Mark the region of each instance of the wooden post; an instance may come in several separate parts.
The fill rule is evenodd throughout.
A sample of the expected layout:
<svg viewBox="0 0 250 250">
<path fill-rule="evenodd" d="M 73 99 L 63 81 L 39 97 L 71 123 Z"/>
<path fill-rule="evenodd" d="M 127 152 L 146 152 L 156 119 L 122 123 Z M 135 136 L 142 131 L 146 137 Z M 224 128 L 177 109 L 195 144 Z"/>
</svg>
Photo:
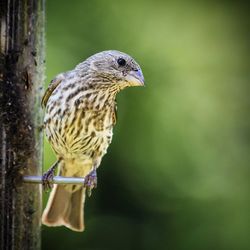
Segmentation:
<svg viewBox="0 0 250 250">
<path fill-rule="evenodd" d="M 40 102 L 44 79 L 44 0 L 0 0 L 0 146 L 0 250 L 16 249 L 35 250 L 40 249 L 40 226 L 41 204 L 41 185 L 35 184 L 27 184 L 23 182 L 22 175 L 41 175 L 42 169 L 42 132 L 41 128 L 42 120 L 42 112 L 40 106 Z"/>
</svg>

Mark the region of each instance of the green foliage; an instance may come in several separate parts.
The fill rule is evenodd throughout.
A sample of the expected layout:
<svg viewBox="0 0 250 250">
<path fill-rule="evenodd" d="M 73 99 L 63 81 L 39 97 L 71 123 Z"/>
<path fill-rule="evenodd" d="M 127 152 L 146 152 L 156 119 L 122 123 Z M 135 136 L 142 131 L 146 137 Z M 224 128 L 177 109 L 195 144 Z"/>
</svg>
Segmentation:
<svg viewBox="0 0 250 250">
<path fill-rule="evenodd" d="M 150 1 L 99 1 L 54 1 L 47 1 L 47 82 L 57 74 L 70 69 L 93 53 L 108 49 L 115 49 L 123 51 L 135 57 L 142 67 L 146 81 L 146 88 L 131 88 L 120 93 L 118 97 L 118 123 L 114 131 L 114 139 L 98 171 L 98 188 L 86 202 L 85 216 L 86 220 L 86 231 L 81 234 L 72 232 L 64 228 L 43 228 L 43 249 L 107 249 L 111 250 L 124 249 L 149 250 L 154 249 L 189 250 L 238 250 L 249 249 L 250 218 L 249 213 L 249 160 L 249 131 L 250 127 L 249 110 L 249 76 L 247 22 L 247 8 L 237 2 L 225 2 L 202 1 L 198 4 L 194 2 Z M 45 168 L 49 167 L 56 159 L 46 143 L 45 148 Z"/>
</svg>

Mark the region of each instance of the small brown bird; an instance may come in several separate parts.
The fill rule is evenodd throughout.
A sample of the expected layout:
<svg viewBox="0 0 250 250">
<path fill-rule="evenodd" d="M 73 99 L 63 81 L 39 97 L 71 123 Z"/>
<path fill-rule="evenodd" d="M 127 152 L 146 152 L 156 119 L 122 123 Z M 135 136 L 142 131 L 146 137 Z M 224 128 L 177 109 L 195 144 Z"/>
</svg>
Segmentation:
<svg viewBox="0 0 250 250">
<path fill-rule="evenodd" d="M 118 51 L 111 50 L 97 53 L 78 65 L 72 70 L 58 75 L 50 84 L 43 97 L 42 104 L 45 109 L 44 127 L 47 138 L 57 156 L 57 161 L 43 176 L 45 185 L 53 177 L 53 173 L 56 167 L 59 167 L 59 175 L 69 177 L 84 177 L 86 182 L 81 185 L 54 185 L 47 204 L 42 216 L 42 223 L 48 226 L 65 226 L 76 231 L 84 231 L 83 210 L 86 188 L 89 194 L 92 188 L 96 187 L 97 183 L 96 169 L 99 167 L 102 158 L 111 142 L 113 133 L 112 131 L 116 121 L 116 103 L 115 98 L 117 93 L 124 88 L 132 86 L 140 86 L 144 85 L 144 78 L 140 67 L 136 61 L 128 55 Z"/>
</svg>

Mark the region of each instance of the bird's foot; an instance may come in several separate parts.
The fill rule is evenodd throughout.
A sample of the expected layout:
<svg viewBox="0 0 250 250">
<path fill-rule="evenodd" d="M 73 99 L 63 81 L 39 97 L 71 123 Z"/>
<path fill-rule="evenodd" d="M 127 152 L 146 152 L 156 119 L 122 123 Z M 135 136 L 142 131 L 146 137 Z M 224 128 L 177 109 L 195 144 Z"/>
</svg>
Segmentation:
<svg viewBox="0 0 250 250">
<path fill-rule="evenodd" d="M 85 188 L 86 186 L 86 190 L 89 197 L 91 196 L 92 189 L 97 187 L 97 176 L 96 169 L 95 169 L 89 173 L 85 178 L 84 185 Z"/>
<path fill-rule="evenodd" d="M 58 164 L 58 162 L 57 162 L 51 166 L 48 171 L 43 174 L 42 179 L 42 183 L 44 191 L 46 191 L 50 190 L 53 186 L 53 179 L 55 170 Z"/>
</svg>

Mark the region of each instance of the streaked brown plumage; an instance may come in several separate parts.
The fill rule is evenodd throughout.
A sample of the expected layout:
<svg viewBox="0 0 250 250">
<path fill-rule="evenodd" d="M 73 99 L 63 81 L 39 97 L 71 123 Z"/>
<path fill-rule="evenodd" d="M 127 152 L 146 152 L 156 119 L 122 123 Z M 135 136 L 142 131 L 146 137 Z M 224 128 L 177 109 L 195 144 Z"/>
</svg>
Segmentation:
<svg viewBox="0 0 250 250">
<path fill-rule="evenodd" d="M 59 174 L 63 176 L 73 177 L 89 177 L 92 172 L 100 165 L 102 158 L 111 142 L 113 132 L 112 131 L 116 121 L 116 105 L 115 98 L 117 93 L 126 87 L 133 86 L 140 86 L 144 84 L 143 76 L 139 65 L 128 55 L 118 51 L 105 51 L 94 55 L 78 65 L 71 71 L 60 74 L 52 81 L 44 95 L 42 104 L 45 108 L 45 114 L 44 123 L 46 136 L 57 156 L 58 160 L 56 164 L 59 166 Z M 91 189 L 96 184 L 90 181 L 90 185 L 85 186 L 75 185 L 54 185 L 42 217 L 42 222 L 49 226 L 59 226 L 63 225 L 75 231 L 84 231 L 83 212 L 83 207 L 85 199 L 85 192 L 86 188 Z"/>
</svg>

